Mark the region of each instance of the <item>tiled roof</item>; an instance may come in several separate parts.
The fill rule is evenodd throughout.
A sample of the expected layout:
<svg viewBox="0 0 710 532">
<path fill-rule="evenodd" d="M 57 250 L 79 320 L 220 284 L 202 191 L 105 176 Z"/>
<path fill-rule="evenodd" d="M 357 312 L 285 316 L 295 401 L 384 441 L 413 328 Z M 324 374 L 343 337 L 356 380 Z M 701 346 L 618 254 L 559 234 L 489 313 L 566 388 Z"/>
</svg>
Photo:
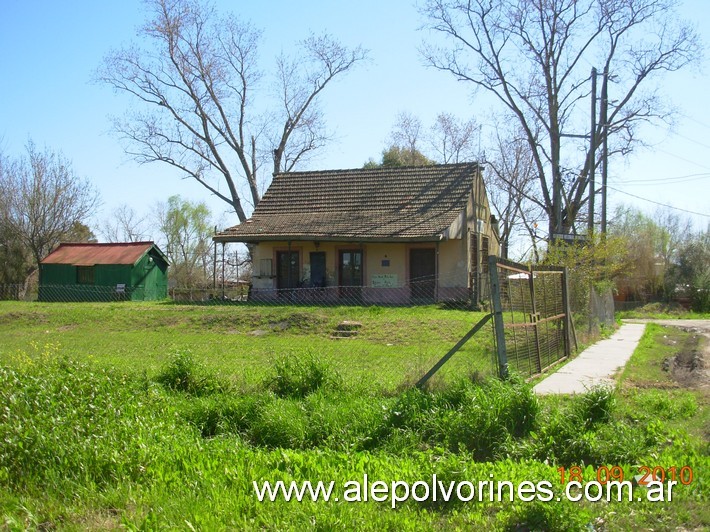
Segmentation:
<svg viewBox="0 0 710 532">
<path fill-rule="evenodd" d="M 130 243 L 63 243 L 40 262 L 44 264 L 69 264 L 79 266 L 122 264 L 133 265 L 156 244 L 152 242 L 134 242 Z M 162 257 L 162 252 L 157 248 Z"/>
<path fill-rule="evenodd" d="M 264 240 L 346 239 L 351 240 L 413 240 L 436 239 L 454 222 L 466 205 L 478 168 L 476 163 L 463 164 L 283 173 L 276 176 L 249 220 L 217 234 L 214 240 L 249 242 Z"/>
</svg>

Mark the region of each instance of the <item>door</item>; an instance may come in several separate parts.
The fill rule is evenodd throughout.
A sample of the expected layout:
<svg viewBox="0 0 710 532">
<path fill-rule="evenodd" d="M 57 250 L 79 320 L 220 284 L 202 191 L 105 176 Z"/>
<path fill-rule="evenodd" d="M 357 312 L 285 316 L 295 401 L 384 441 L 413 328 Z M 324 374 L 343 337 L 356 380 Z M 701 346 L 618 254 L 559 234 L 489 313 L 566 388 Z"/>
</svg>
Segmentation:
<svg viewBox="0 0 710 532">
<path fill-rule="evenodd" d="M 416 248 L 410 250 L 409 276 L 410 294 L 412 301 L 421 302 L 433 302 L 435 298 L 436 276 L 436 253 L 434 248 Z"/>
<path fill-rule="evenodd" d="M 276 257 L 277 267 L 277 273 L 276 277 L 277 283 L 277 289 L 279 294 L 288 293 L 299 285 L 299 251 L 277 251 Z"/>
<path fill-rule="evenodd" d="M 339 297 L 361 301 L 363 278 L 363 255 L 361 250 L 339 250 Z"/>
<path fill-rule="evenodd" d="M 310 286 L 316 288 L 322 288 L 326 286 L 326 256 L 325 252 L 310 252 Z"/>
</svg>

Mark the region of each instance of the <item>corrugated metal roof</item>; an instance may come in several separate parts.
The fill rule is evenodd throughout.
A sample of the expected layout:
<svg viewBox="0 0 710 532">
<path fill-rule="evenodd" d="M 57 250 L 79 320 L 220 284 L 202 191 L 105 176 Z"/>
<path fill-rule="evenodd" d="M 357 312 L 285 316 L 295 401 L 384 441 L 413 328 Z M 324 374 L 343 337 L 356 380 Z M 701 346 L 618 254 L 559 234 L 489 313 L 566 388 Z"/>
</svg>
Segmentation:
<svg viewBox="0 0 710 532">
<path fill-rule="evenodd" d="M 135 242 L 133 243 L 63 243 L 55 250 L 42 260 L 41 264 L 69 264 L 77 266 L 84 266 L 118 264 L 130 265 L 134 264 L 155 245 L 154 242 Z M 163 253 L 156 247 L 162 256 Z"/>
<path fill-rule="evenodd" d="M 214 240 L 246 242 L 278 238 L 291 239 L 349 239 L 399 240 L 436 239 L 457 218 L 465 207 L 474 181 L 481 174 L 477 163 L 409 167 L 393 167 L 285 173 L 277 175 L 249 220 L 217 234 Z"/>
</svg>

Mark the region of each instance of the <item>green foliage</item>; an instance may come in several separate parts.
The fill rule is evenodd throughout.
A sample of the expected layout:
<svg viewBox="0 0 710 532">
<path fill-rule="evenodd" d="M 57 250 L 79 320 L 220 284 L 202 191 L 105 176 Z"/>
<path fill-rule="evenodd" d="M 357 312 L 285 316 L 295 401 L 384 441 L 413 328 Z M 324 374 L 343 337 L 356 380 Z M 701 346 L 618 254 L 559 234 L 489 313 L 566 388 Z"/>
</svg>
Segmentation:
<svg viewBox="0 0 710 532">
<path fill-rule="evenodd" d="M 703 232 L 689 237 L 679 248 L 677 260 L 670 268 L 668 277 L 669 291 L 680 292 L 680 294 L 689 297 L 692 309 L 696 312 L 710 312 L 710 227 Z"/>
<path fill-rule="evenodd" d="M 100 357 L 84 363 L 63 357 L 58 343 L 35 342 L 33 348 L 3 360 L 0 369 L 0 507 L 5 528 L 110 529 L 114 528 L 277 529 L 312 528 L 445 529 L 582 529 L 602 523 L 611 530 L 636 526 L 707 528 L 707 481 L 698 473 L 710 466 L 702 427 L 707 404 L 701 391 L 654 388 L 614 391 L 601 388 L 573 397 L 535 397 L 529 385 L 514 376 L 509 380 L 455 381 L 430 392 L 411 389 L 395 395 L 357 385 L 353 380 L 334 378 L 328 363 L 319 387 L 280 396 L 270 389 L 272 380 L 239 392 L 235 386 L 202 386 L 194 383 L 219 382 L 225 371 L 195 362 L 205 358 L 178 347 L 156 376 L 140 370 L 124 350 L 123 370 L 108 368 Z M 251 481 L 334 480 L 338 486 L 367 474 L 370 480 L 428 481 L 434 473 L 442 481 L 508 480 L 514 482 L 548 480 L 560 494 L 558 466 L 582 465 L 587 480 L 599 465 L 620 465 L 629 479 L 639 464 L 692 467 L 698 477 L 692 485 L 674 490 L 673 504 L 537 502 L 481 502 L 407 501 L 392 511 L 388 503 L 336 504 L 306 500 L 301 503 L 258 503 Z M 51 312 L 62 312 L 74 320 L 78 311 L 61 305 L 33 307 L 32 313 L 8 316 L 16 331 L 34 327 L 34 338 L 43 338 L 55 326 Z M 150 329 L 176 317 L 161 307 L 137 306 L 124 324 L 121 312 L 92 306 L 88 313 L 107 321 L 112 312 L 121 327 L 140 313 Z M 645 342 L 662 341 L 665 329 L 655 328 Z M 311 370 L 289 368 L 283 374 L 306 376 Z M 641 352 L 633 357 L 656 363 Z M 171 323 L 173 333 L 185 324 Z M 628 375 L 623 383 L 636 382 Z"/>
<path fill-rule="evenodd" d="M 189 288 L 203 285 L 208 278 L 207 264 L 210 259 L 210 252 L 212 245 L 213 226 L 211 220 L 211 213 L 205 202 L 192 202 L 182 198 L 177 194 L 168 199 L 167 205 L 159 205 L 158 214 L 162 236 L 164 240 L 166 253 L 170 263 L 170 277 L 182 288 Z"/>
<path fill-rule="evenodd" d="M 589 316 L 590 286 L 600 291 L 613 287 L 614 280 L 628 267 L 628 258 L 625 253 L 627 243 L 624 238 L 609 235 L 605 239 L 595 233 L 588 241 L 570 244 L 563 241 L 556 241 L 549 244 L 544 260 L 545 264 L 567 267 L 569 272 L 570 302 L 573 312 L 579 316 Z"/>
<path fill-rule="evenodd" d="M 522 383 L 501 382 L 495 378 L 479 383 L 472 383 L 464 381 L 442 392 L 429 393 L 414 389 L 403 393 L 390 409 L 389 417 L 377 437 L 387 448 L 406 447 L 444 447 L 454 452 L 469 451 L 477 461 L 489 460 L 505 455 L 513 439 L 526 436 L 534 427 L 539 408 L 537 400 L 529 385 Z"/>
<path fill-rule="evenodd" d="M 575 402 L 575 417 L 582 421 L 587 428 L 591 428 L 600 423 L 608 423 L 611 419 L 617 403 L 616 393 L 612 387 L 608 386 L 597 386 L 592 388 L 578 398 Z"/>
<path fill-rule="evenodd" d="M 692 418 L 697 412 L 699 407 L 696 397 L 692 393 L 675 391 L 671 392 L 652 389 L 638 392 L 634 397 L 635 402 L 638 410 L 651 417 L 657 417 L 664 420 L 686 420 Z"/>
<path fill-rule="evenodd" d="M 324 387 L 338 388 L 341 378 L 330 366 L 327 362 L 311 352 L 300 354 L 288 354 L 277 358 L 273 364 L 273 374 L 266 385 L 279 397 L 304 397 Z"/>
<path fill-rule="evenodd" d="M 425 166 L 435 164 L 435 161 L 428 158 L 415 148 L 412 149 L 393 145 L 382 153 L 381 163 L 377 163 L 371 159 L 364 165 L 364 168 L 392 167 L 413 166 Z"/>
<path fill-rule="evenodd" d="M 171 355 L 168 363 L 156 377 L 157 382 L 171 390 L 182 392 L 197 396 L 207 395 L 219 390 L 221 386 L 214 377 L 206 373 L 204 367 L 196 362 L 190 352 L 179 352 Z"/>
<path fill-rule="evenodd" d="M 47 484 L 55 486 L 70 482 L 87 485 L 105 486 L 121 481 L 139 481 L 153 462 L 156 450 L 164 439 L 178 439 L 175 419 L 168 414 L 166 398 L 151 389 L 139 394 L 133 380 L 118 372 L 103 370 L 69 360 L 60 360 L 16 370 L 0 366 L 0 402 L 5 406 L 0 413 L 0 479 L 3 484 L 16 487 Z"/>
</svg>

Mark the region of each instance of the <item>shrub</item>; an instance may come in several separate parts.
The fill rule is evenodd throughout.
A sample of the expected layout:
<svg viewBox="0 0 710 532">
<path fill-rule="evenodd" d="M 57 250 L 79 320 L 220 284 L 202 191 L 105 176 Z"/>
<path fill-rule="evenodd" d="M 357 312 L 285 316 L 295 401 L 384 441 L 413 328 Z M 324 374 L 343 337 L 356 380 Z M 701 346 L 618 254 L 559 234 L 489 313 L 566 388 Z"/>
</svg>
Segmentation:
<svg viewBox="0 0 710 532">
<path fill-rule="evenodd" d="M 574 403 L 574 415 L 588 428 L 600 423 L 605 423 L 610 422 L 617 403 L 615 390 L 611 387 L 607 386 L 595 386 L 582 395 L 577 397 Z"/>
<path fill-rule="evenodd" d="M 197 396 L 201 396 L 210 394 L 220 390 L 222 387 L 214 376 L 207 374 L 203 366 L 197 363 L 190 352 L 172 354 L 168 362 L 156 378 L 158 382 L 168 389 L 186 393 Z"/>
<path fill-rule="evenodd" d="M 304 397 L 326 386 L 338 388 L 341 384 L 341 377 L 324 361 L 310 352 L 302 355 L 290 354 L 276 359 L 273 365 L 273 375 L 267 380 L 267 387 L 280 397 L 288 397 L 297 398 Z"/>
<path fill-rule="evenodd" d="M 250 437 L 253 443 L 260 446 L 279 448 L 301 449 L 305 446 L 308 422 L 308 417 L 301 403 L 292 399 L 277 399 L 261 406 L 258 413 L 251 426 Z"/>
<path fill-rule="evenodd" d="M 258 415 L 259 409 L 269 399 L 253 395 L 235 395 L 220 393 L 197 399 L 189 403 L 183 413 L 186 420 L 197 428 L 203 437 L 208 438 L 226 434 L 247 434 Z"/>
</svg>

